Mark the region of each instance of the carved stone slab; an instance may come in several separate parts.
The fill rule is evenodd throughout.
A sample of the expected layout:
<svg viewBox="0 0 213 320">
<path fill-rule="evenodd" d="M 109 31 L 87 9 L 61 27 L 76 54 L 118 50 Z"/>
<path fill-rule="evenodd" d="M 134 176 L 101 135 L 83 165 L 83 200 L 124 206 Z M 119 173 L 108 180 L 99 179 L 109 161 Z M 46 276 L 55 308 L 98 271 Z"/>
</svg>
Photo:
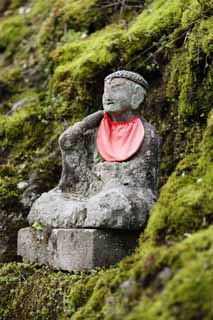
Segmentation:
<svg viewBox="0 0 213 320">
<path fill-rule="evenodd" d="M 48 230 L 40 231 L 35 230 L 34 228 L 29 227 L 20 230 L 18 236 L 18 255 L 22 256 L 25 261 L 41 264 L 45 264 L 56 270 L 62 270 L 73 271 L 77 270 L 84 271 L 92 269 L 99 266 L 108 266 L 119 262 L 122 258 L 131 253 L 136 246 L 139 235 L 139 232 L 118 231 L 108 230 L 86 229 L 53 229 L 49 234 Z"/>
</svg>

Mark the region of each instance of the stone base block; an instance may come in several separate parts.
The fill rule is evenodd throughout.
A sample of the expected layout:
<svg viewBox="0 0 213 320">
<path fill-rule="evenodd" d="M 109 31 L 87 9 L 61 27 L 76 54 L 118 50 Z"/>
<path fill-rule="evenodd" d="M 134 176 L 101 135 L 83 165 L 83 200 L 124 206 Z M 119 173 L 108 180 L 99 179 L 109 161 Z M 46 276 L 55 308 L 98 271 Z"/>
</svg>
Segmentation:
<svg viewBox="0 0 213 320">
<path fill-rule="evenodd" d="M 125 231 L 111 230 L 89 229 L 53 229 L 50 231 L 46 230 L 38 231 L 31 227 L 30 227 L 19 230 L 18 236 L 18 255 L 22 256 L 24 260 L 40 264 L 45 264 L 57 270 L 80 271 L 90 270 L 96 267 L 107 266 L 114 264 L 120 261 L 122 258 L 131 253 L 136 246 L 139 235 L 139 231 Z"/>
</svg>

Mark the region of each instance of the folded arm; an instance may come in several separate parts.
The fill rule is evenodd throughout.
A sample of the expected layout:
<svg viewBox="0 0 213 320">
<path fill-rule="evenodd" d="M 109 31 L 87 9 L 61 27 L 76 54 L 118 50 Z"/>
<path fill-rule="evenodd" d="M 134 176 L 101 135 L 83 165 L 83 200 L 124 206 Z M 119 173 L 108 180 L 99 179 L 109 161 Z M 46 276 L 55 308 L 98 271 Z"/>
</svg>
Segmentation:
<svg viewBox="0 0 213 320">
<path fill-rule="evenodd" d="M 86 117 L 81 121 L 76 123 L 63 132 L 61 136 L 59 138 L 59 144 L 62 150 L 66 150 L 70 148 L 72 144 L 78 137 L 83 135 L 84 132 L 90 129 L 92 129 L 98 126 L 100 122 L 103 117 L 103 111 L 100 110 Z"/>
</svg>

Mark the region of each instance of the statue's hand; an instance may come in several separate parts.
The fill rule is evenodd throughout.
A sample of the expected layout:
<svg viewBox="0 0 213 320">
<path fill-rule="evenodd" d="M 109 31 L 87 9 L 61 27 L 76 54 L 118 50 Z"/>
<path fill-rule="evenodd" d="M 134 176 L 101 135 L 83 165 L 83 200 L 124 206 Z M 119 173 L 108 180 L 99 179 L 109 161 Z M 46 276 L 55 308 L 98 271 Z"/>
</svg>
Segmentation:
<svg viewBox="0 0 213 320">
<path fill-rule="evenodd" d="M 81 126 L 83 130 L 86 130 L 94 128 L 98 126 L 100 122 L 103 117 L 103 111 L 101 110 L 96 112 L 92 114 L 91 114 L 84 118 L 81 122 Z"/>
<path fill-rule="evenodd" d="M 70 127 L 63 133 L 62 134 L 59 139 L 59 144 L 62 150 L 66 150 L 71 148 L 73 143 L 76 139 L 78 137 L 86 131 L 86 130 L 94 128 L 98 126 L 103 116 L 103 111 L 98 111 L 86 117 L 81 121 L 76 123 L 72 126 Z"/>
</svg>

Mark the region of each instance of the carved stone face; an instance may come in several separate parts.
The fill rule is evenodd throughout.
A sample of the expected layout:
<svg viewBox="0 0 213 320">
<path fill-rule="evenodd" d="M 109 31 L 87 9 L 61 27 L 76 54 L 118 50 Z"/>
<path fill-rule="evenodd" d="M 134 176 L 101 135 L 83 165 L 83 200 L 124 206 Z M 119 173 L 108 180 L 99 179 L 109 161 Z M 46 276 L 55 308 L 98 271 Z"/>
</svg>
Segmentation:
<svg viewBox="0 0 213 320">
<path fill-rule="evenodd" d="M 122 78 L 114 78 L 105 82 L 103 98 L 103 107 L 104 111 L 111 113 L 116 112 L 120 112 L 128 110 L 132 110 L 137 109 L 144 98 L 145 90 L 139 85 L 135 83 L 130 80 Z"/>
</svg>

